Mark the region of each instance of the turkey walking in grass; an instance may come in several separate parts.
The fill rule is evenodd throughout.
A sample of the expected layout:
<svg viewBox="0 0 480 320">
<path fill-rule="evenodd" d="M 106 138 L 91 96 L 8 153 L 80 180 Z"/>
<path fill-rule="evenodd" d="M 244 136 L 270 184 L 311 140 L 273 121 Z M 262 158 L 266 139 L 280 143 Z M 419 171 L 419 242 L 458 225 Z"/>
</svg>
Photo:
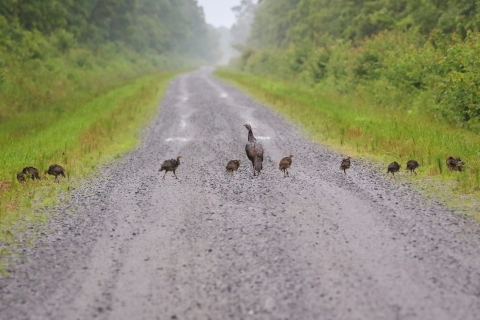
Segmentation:
<svg viewBox="0 0 480 320">
<path fill-rule="evenodd" d="M 395 177 L 395 172 L 399 172 L 401 165 L 396 162 L 392 162 L 388 167 L 387 169 L 387 173 L 391 173 L 393 177 L 394 179 Z"/>
<path fill-rule="evenodd" d="M 21 172 L 17 174 L 17 178 L 18 182 L 19 182 L 21 183 L 26 182 L 26 175 L 22 172 Z"/>
<path fill-rule="evenodd" d="M 346 175 L 346 170 L 350 168 L 351 164 L 351 160 L 350 162 L 351 157 L 346 157 L 348 158 L 343 159 L 340 166 L 340 170 L 343 170 L 344 172 L 345 177 Z"/>
<path fill-rule="evenodd" d="M 257 141 L 253 134 L 251 126 L 248 124 L 243 125 L 248 129 L 248 142 L 245 147 L 245 150 L 248 158 L 252 163 L 253 168 L 254 172 L 254 177 L 257 173 L 259 174 L 263 167 L 263 155 L 264 153 L 262 145 L 259 143 Z"/>
<path fill-rule="evenodd" d="M 289 176 L 288 169 L 291 166 L 292 162 L 293 155 L 288 156 L 290 157 L 286 157 L 282 158 L 279 164 L 279 169 L 284 172 L 284 177 L 288 177 Z"/>
<path fill-rule="evenodd" d="M 39 172 L 36 168 L 32 167 L 25 167 L 21 172 L 17 174 L 17 180 L 20 182 L 24 182 L 28 179 L 34 180 L 36 179 L 40 180 Z"/>
<path fill-rule="evenodd" d="M 172 171 L 176 179 L 178 179 L 175 172 L 178 167 L 179 167 L 180 163 L 180 158 L 182 158 L 182 156 L 178 156 L 177 159 L 172 159 L 164 161 L 164 162 L 158 172 L 165 171 L 165 173 L 162 179 L 165 179 L 165 176 L 168 171 Z"/>
<path fill-rule="evenodd" d="M 448 168 L 452 171 L 462 171 L 462 167 L 465 163 L 459 158 L 453 158 L 451 155 L 450 157 L 446 159 L 446 164 Z"/>
<path fill-rule="evenodd" d="M 65 179 L 65 171 L 63 167 L 57 164 L 53 164 L 49 166 L 48 170 L 45 171 L 45 174 L 47 174 L 55 176 L 54 182 L 59 182 L 58 176 L 60 175 L 64 177 Z"/>
<path fill-rule="evenodd" d="M 230 161 L 229 161 L 226 167 L 226 171 L 229 172 L 232 177 L 234 176 L 234 171 L 237 171 L 240 165 L 240 160 L 232 160 Z"/>
<path fill-rule="evenodd" d="M 419 163 L 415 160 L 409 160 L 407 163 L 407 170 L 409 170 L 411 174 L 411 176 L 413 172 L 416 176 L 417 174 L 415 170 L 419 167 Z"/>
</svg>

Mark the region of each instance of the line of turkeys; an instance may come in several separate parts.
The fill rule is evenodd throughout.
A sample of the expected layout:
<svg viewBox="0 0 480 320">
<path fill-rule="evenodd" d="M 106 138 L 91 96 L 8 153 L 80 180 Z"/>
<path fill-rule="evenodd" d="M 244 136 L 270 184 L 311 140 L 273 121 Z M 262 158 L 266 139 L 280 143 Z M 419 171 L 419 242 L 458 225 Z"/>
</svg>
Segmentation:
<svg viewBox="0 0 480 320">
<path fill-rule="evenodd" d="M 20 183 L 24 183 L 28 180 L 41 180 L 38 169 L 30 166 L 29 167 L 25 167 L 21 172 L 17 174 L 17 179 Z M 64 177 L 66 177 L 65 175 L 65 171 L 63 167 L 57 164 L 53 164 L 43 173 L 47 174 L 56 176 L 55 177 L 54 182 L 59 182 L 58 176 L 60 175 Z"/>
</svg>

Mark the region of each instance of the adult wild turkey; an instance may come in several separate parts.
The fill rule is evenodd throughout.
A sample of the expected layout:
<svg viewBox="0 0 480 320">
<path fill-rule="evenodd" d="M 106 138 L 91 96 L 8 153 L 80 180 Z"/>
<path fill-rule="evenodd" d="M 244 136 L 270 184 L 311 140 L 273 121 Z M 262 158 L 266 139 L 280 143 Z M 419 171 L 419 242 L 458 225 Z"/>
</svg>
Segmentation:
<svg viewBox="0 0 480 320">
<path fill-rule="evenodd" d="M 182 158 L 182 156 L 178 156 L 177 159 L 172 159 L 164 161 L 164 162 L 158 172 L 165 171 L 165 173 L 162 179 L 165 179 L 165 176 L 168 171 L 172 171 L 173 172 L 176 179 L 178 179 L 175 172 L 178 167 L 180 164 L 180 158 Z"/>
<path fill-rule="evenodd" d="M 409 160 L 407 163 L 407 171 L 408 169 L 411 173 L 411 176 L 413 172 L 416 176 L 417 174 L 415 170 L 415 169 L 419 167 L 419 163 L 415 160 Z"/>
<path fill-rule="evenodd" d="M 262 145 L 259 143 L 257 141 L 253 134 L 251 126 L 248 124 L 243 125 L 248 129 L 248 141 L 245 147 L 245 150 L 248 158 L 252 163 L 254 171 L 254 177 L 258 171 L 258 175 L 264 166 L 262 166 L 263 160 L 263 155 L 264 153 Z"/>
<path fill-rule="evenodd" d="M 286 157 L 282 158 L 279 164 L 279 169 L 284 172 L 284 177 L 285 177 L 289 176 L 288 169 L 291 165 L 292 163 L 292 159 L 293 155 L 288 156 L 290 157 Z"/>
<path fill-rule="evenodd" d="M 387 173 L 391 173 L 393 177 L 394 179 L 395 177 L 394 173 L 400 171 L 401 165 L 394 161 L 389 165 L 387 169 Z"/>
<path fill-rule="evenodd" d="M 340 170 L 343 170 L 344 172 L 345 177 L 346 175 L 346 169 L 349 169 L 351 165 L 351 160 L 350 162 L 351 157 L 346 157 L 348 158 L 343 159 L 340 166 Z"/>
<path fill-rule="evenodd" d="M 234 171 L 235 171 L 239 168 L 240 164 L 240 160 L 233 160 L 229 161 L 226 167 L 226 171 L 229 172 L 232 177 L 234 176 Z"/>
<path fill-rule="evenodd" d="M 47 174 L 55 176 L 54 182 L 59 182 L 58 176 L 60 175 L 64 177 L 65 179 L 65 171 L 63 167 L 57 164 L 53 164 L 49 166 L 48 170 L 45 171 L 44 174 Z"/>
<path fill-rule="evenodd" d="M 462 167 L 465 163 L 459 158 L 453 158 L 451 155 L 450 157 L 446 159 L 446 164 L 448 168 L 452 171 L 462 171 Z"/>
<path fill-rule="evenodd" d="M 17 175 L 17 180 L 20 182 L 24 182 L 28 179 L 32 179 L 33 180 L 37 179 L 40 180 L 39 172 L 36 168 L 32 167 L 26 167 L 18 174 Z"/>
</svg>

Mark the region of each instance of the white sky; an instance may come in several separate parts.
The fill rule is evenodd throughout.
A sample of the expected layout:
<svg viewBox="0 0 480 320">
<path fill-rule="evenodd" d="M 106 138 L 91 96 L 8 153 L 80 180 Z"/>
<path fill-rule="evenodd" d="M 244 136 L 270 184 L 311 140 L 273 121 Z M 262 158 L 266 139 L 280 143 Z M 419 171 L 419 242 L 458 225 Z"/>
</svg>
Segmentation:
<svg viewBox="0 0 480 320">
<path fill-rule="evenodd" d="M 233 7 L 240 4 L 241 0 L 197 0 L 199 5 L 203 7 L 207 23 L 208 23 L 216 27 L 223 26 L 229 28 L 232 26 L 235 21 L 235 16 L 231 9 Z"/>
</svg>

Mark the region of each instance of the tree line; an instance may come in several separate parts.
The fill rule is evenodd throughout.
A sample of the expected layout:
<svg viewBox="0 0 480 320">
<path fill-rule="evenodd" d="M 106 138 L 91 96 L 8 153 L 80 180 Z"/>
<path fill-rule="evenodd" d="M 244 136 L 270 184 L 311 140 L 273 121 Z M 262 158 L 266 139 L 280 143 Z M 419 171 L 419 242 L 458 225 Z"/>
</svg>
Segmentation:
<svg viewBox="0 0 480 320">
<path fill-rule="evenodd" d="M 360 0 L 262 0 L 258 5 L 252 30 L 251 41 L 257 46 L 266 46 L 285 47 L 292 43 L 298 43 L 306 39 L 317 41 L 326 34 L 336 39 L 360 40 L 377 34 L 386 30 L 415 28 L 420 34 L 427 35 L 435 28 L 445 33 L 458 33 L 464 38 L 469 30 L 480 30 L 480 0 L 474 0 Z"/>
<path fill-rule="evenodd" d="M 241 70 L 288 81 L 292 80 L 325 90 L 335 90 L 343 94 L 357 94 L 386 108 L 391 107 L 404 109 L 409 112 L 429 112 L 433 116 L 445 119 L 453 124 L 480 132 L 480 81 L 477 68 L 480 63 L 480 0 L 279 0 L 261 0 L 256 5 L 250 36 L 242 51 L 241 57 L 232 63 Z"/>
<path fill-rule="evenodd" d="M 0 4 L 0 45 L 7 51 L 14 51 L 16 46 L 27 36 L 32 33 L 42 36 L 47 41 L 54 41 L 59 50 L 64 51 L 76 45 L 85 46 L 95 49 L 107 43 L 114 43 L 121 47 L 125 47 L 142 53 L 165 54 L 176 53 L 206 60 L 214 59 L 216 55 L 216 37 L 205 21 L 202 9 L 197 4 L 196 0 L 21 0 L 2 0 Z M 41 37 L 37 35 L 36 42 L 42 42 Z"/>
</svg>

